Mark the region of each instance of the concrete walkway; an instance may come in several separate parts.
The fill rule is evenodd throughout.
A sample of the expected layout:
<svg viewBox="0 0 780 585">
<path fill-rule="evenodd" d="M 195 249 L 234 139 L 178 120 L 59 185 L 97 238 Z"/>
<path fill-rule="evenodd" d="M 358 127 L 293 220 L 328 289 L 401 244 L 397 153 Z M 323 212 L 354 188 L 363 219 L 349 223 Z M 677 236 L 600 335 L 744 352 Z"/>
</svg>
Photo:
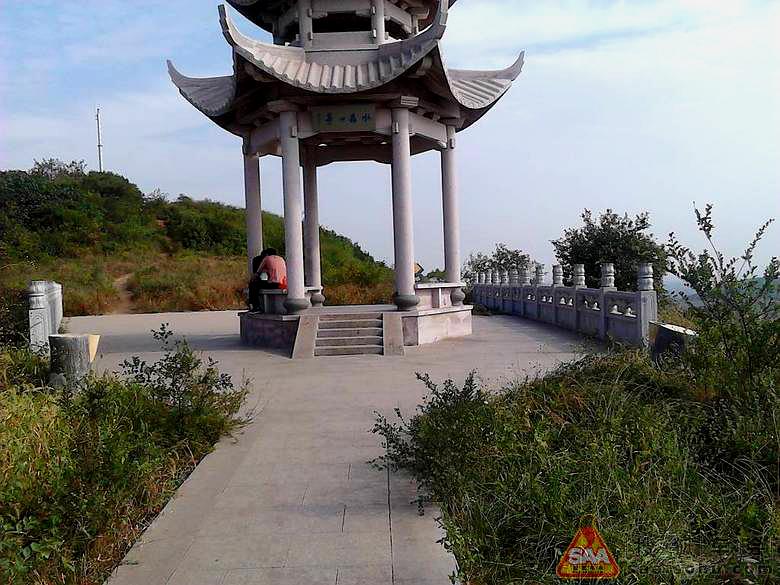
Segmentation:
<svg viewBox="0 0 780 585">
<path fill-rule="evenodd" d="M 91 317 L 70 319 L 68 331 L 101 333 L 101 367 L 113 369 L 130 354 L 155 359 L 155 344 L 148 332 L 165 321 L 195 347 L 221 362 L 219 367 L 239 381 L 244 374 L 254 381 L 247 407 L 254 410 L 254 420 L 235 438 L 225 440 L 203 461 L 125 559 L 110 581 L 111 585 L 391 585 L 446 585 L 455 563 L 437 541 L 441 536 L 431 509 L 422 517 L 417 514 L 414 485 L 404 477 L 374 470 L 365 462 L 383 453 L 379 438 L 371 434 L 376 410 L 390 416 L 396 406 L 409 415 L 424 395 L 424 387 L 414 379 L 415 372 L 429 372 L 435 380 L 453 377 L 460 381 L 474 368 L 490 386 L 552 366 L 584 348 L 582 339 L 533 322 L 502 316 L 474 318 L 474 336 L 410 350 L 404 358 L 363 356 L 294 361 L 282 356 L 239 346 L 236 312 Z"/>
</svg>

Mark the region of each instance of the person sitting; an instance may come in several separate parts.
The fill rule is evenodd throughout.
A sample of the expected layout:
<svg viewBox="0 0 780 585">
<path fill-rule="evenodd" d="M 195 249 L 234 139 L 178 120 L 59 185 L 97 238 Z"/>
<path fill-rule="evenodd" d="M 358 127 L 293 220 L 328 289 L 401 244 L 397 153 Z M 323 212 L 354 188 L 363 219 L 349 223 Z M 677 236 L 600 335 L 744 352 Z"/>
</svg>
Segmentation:
<svg viewBox="0 0 780 585">
<path fill-rule="evenodd" d="M 274 248 L 268 248 L 262 252 L 259 256 L 253 259 L 253 267 L 254 273 L 250 280 L 249 287 L 249 300 L 250 310 L 256 312 L 262 312 L 263 306 L 260 297 L 260 291 L 265 290 L 285 290 L 287 287 L 287 275 L 286 262 L 278 253 Z"/>
</svg>

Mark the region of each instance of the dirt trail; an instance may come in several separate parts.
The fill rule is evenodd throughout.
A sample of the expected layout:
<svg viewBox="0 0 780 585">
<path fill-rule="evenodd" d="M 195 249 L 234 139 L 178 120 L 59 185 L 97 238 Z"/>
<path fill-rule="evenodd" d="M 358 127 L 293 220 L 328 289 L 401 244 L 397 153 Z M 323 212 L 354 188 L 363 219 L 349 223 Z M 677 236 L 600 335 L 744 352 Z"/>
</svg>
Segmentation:
<svg viewBox="0 0 780 585">
<path fill-rule="evenodd" d="M 120 301 L 118 305 L 112 310 L 111 314 L 130 314 L 134 312 L 134 308 L 133 304 L 132 295 L 128 287 L 129 281 L 133 275 L 132 272 L 119 277 L 114 280 L 113 284 L 118 294 Z"/>
</svg>

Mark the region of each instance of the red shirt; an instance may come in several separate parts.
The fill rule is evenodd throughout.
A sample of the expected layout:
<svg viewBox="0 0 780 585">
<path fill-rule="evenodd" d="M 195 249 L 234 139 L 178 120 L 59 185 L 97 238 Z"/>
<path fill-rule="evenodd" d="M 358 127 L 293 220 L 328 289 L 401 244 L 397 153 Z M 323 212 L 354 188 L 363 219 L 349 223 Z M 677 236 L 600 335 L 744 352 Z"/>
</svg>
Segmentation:
<svg viewBox="0 0 780 585">
<path fill-rule="evenodd" d="M 268 282 L 281 284 L 284 289 L 287 284 L 287 272 L 285 260 L 280 256 L 271 255 L 273 256 L 267 256 L 262 262 L 257 272 L 259 274 L 263 272 L 267 273 L 268 277 Z"/>
</svg>

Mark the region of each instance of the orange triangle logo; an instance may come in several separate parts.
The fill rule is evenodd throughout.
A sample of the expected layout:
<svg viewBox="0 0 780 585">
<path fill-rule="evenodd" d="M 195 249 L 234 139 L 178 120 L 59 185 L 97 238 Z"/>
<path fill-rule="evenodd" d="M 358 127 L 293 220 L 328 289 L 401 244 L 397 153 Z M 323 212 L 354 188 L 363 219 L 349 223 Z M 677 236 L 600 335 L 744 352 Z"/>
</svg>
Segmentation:
<svg viewBox="0 0 780 585">
<path fill-rule="evenodd" d="M 562 579 L 592 580 L 607 579 L 614 579 L 619 576 L 620 570 L 612 554 L 595 526 L 580 528 L 569 546 L 561 558 L 556 570 L 557 576 Z"/>
</svg>

